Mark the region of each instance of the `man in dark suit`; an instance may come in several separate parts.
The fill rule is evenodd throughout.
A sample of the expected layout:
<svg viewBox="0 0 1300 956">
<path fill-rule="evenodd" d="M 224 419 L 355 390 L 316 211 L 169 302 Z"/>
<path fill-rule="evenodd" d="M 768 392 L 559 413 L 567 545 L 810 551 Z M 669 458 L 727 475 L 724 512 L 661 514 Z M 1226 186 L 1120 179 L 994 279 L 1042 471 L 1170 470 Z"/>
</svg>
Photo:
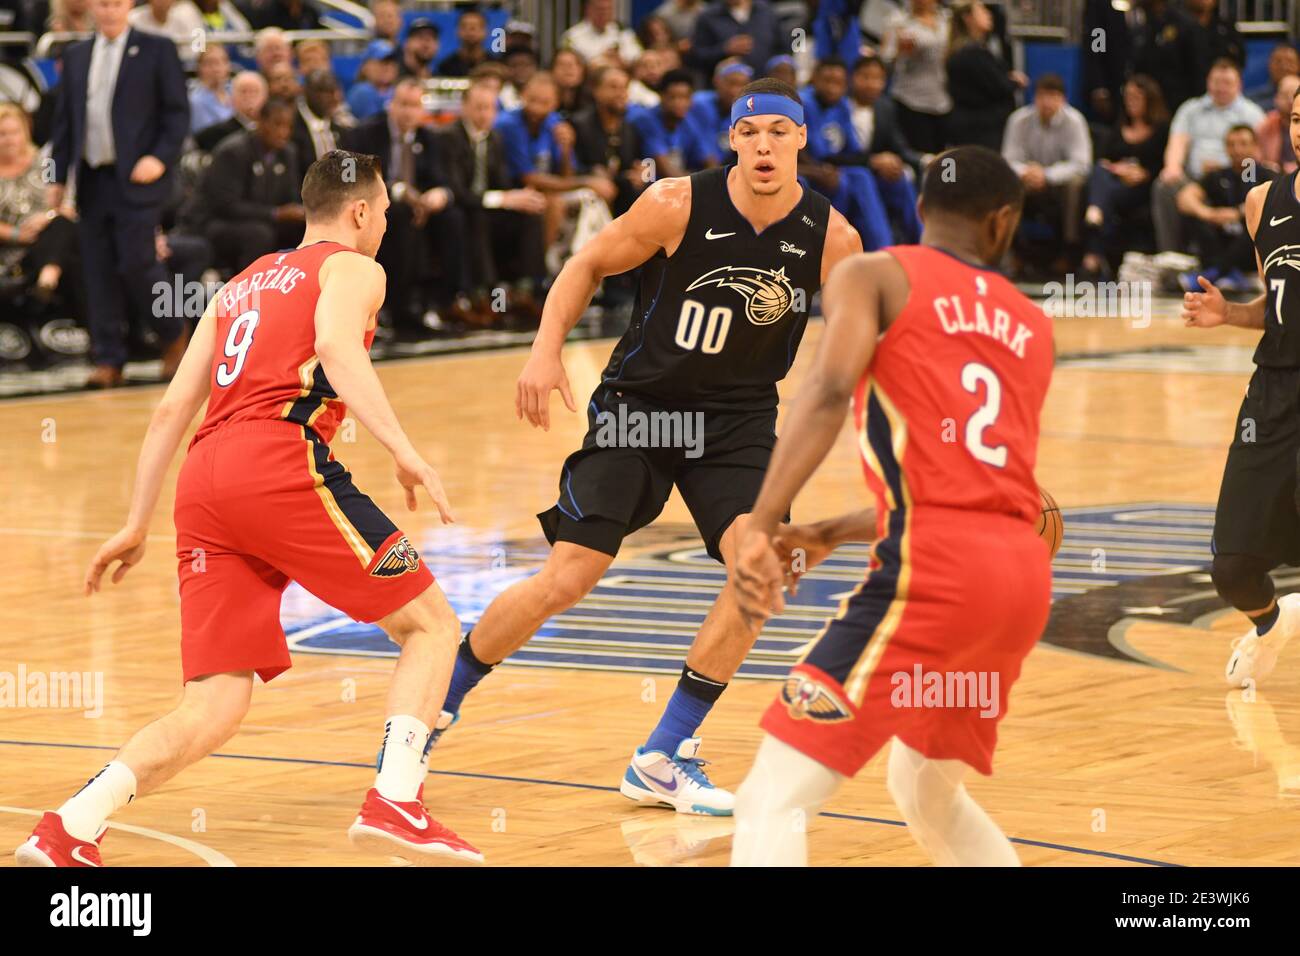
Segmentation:
<svg viewBox="0 0 1300 956">
<path fill-rule="evenodd" d="M 98 29 L 93 39 L 76 43 L 65 50 L 52 139 L 55 179 L 49 198 L 57 209 L 70 175 L 75 180 L 94 367 L 88 382 L 93 388 L 120 385 L 127 352 L 128 318 L 149 320 L 163 349 L 163 376 L 169 379 L 178 366 L 187 339 L 181 318 L 153 305 L 155 286 L 169 287 L 165 271 L 157 258 L 154 239 L 162 208 L 169 195 L 171 169 L 178 160 L 189 125 L 189 108 L 185 78 L 172 40 L 127 28 L 131 0 L 93 0 L 92 10 Z"/>
<path fill-rule="evenodd" d="M 377 256 L 387 275 L 386 309 L 397 332 L 405 337 L 422 336 L 424 304 L 416 294 L 425 262 L 437 264 L 440 274 L 434 286 L 433 305 L 442 314 L 459 314 L 464 303 L 457 303 L 468 283 L 464 271 L 464 218 L 456 206 L 438 153 L 435 133 L 427 126 L 420 81 L 407 77 L 397 83 L 388 110 L 352 128 L 345 136 L 344 148 L 380 157 L 391 201 L 387 214 L 387 230 Z"/>
<path fill-rule="evenodd" d="M 273 97 L 266 102 L 254 130 L 232 134 L 217 147 L 201 177 L 196 205 L 185 220 L 195 222 L 212 245 L 218 266 L 233 274 L 263 254 L 295 246 L 301 239 L 305 217 L 300 201 L 300 189 L 303 173 L 290 137 L 295 110 L 292 103 Z"/>
<path fill-rule="evenodd" d="M 303 173 L 312 162 L 338 147 L 346 127 L 340 120 L 343 98 L 340 86 L 333 73 L 326 70 L 315 70 L 306 75 L 303 85 L 303 93 L 298 101 L 292 137 Z"/>
<path fill-rule="evenodd" d="M 502 279 L 513 284 L 507 291 L 505 306 L 531 316 L 536 310 L 536 296 L 545 277 L 542 219 L 547 200 L 540 192 L 530 189 L 513 189 L 501 133 L 493 128 L 497 117 L 497 96 L 492 82 L 481 80 L 471 83 L 462 101 L 461 120 L 438 131 L 438 151 L 443 160 L 454 202 L 464 216 L 467 241 L 469 284 L 475 314 L 486 318 L 495 303 L 489 301 Z"/>
<path fill-rule="evenodd" d="M 575 155 L 578 165 L 596 175 L 607 177 L 615 184 L 618 193 L 610 204 L 614 217 L 622 215 L 651 182 L 642 165 L 647 153 L 637 129 L 627 119 L 629 76 L 620 66 L 607 65 L 596 69 L 590 78 L 594 105 L 575 114 L 572 121 L 575 137 Z"/>
<path fill-rule="evenodd" d="M 205 127 L 194 134 L 195 145 L 204 153 L 211 153 L 223 139 L 234 133 L 253 129 L 269 94 L 266 80 L 256 71 L 248 70 L 237 73 L 232 82 L 232 99 L 233 115 L 224 121 Z"/>
</svg>

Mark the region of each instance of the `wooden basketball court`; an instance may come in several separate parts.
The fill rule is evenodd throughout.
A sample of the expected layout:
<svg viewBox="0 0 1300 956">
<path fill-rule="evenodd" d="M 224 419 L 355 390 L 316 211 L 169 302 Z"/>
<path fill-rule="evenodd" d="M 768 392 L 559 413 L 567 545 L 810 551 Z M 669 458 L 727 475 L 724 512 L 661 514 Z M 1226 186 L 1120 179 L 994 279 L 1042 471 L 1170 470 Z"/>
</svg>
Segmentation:
<svg viewBox="0 0 1300 956">
<path fill-rule="evenodd" d="M 1209 517 L 1250 364 L 1251 332 L 1185 330 L 1173 301 L 1159 303 L 1150 325 L 1118 318 L 1057 321 L 1058 366 L 1045 414 L 1038 476 L 1066 514 L 1053 621 L 1012 695 L 992 778 L 971 780 L 970 789 L 1032 865 L 1300 864 L 1300 648 L 1294 648 L 1253 702 L 1227 689 L 1221 675 L 1230 641 L 1246 628 L 1242 617 L 1222 609 L 1201 569 L 1208 564 Z M 169 707 L 179 693 L 178 607 L 169 482 L 159 506 L 145 563 L 93 600 L 79 595 L 92 550 L 123 520 L 139 442 L 160 388 L 0 403 L 0 439 L 6 495 L 0 502 L 0 692 L 0 803 L 0 866 L 29 832 L 36 812 L 54 807 L 101 766 L 131 731 Z M 671 694 L 690 626 L 672 612 L 706 607 L 721 574 L 701 560 L 686 510 L 675 493 L 659 525 L 636 537 L 610 575 L 621 575 L 536 643 L 541 650 L 485 679 L 435 753 L 425 799 L 433 814 L 480 847 L 495 865 L 725 865 L 733 823 L 634 807 L 616 792 L 628 760 Z M 116 817 L 103 847 L 109 865 L 362 865 L 376 862 L 350 849 L 345 833 L 373 776 L 391 650 L 291 592 L 284 613 L 296 626 L 294 669 L 256 692 L 247 725 L 223 750 Z M 536 565 L 545 548 L 533 515 L 553 503 L 561 461 L 580 441 L 586 417 L 559 412 L 549 434 L 515 421 L 512 393 L 524 350 L 386 363 L 379 371 L 405 426 L 441 473 L 460 523 L 442 530 L 431 509 L 407 516 L 385 455 L 361 428 L 334 448 L 365 490 L 404 526 L 467 617 L 506 581 Z M 714 781 L 732 788 L 743 780 L 759 738 L 757 718 L 779 688 L 775 677 L 823 615 L 819 606 L 772 623 L 744 678 L 737 679 L 702 728 Z M 814 864 L 911 865 L 924 863 L 885 791 L 882 753 L 809 826 Z M 861 506 L 866 495 L 849 430 L 795 510 L 802 521 Z M 31 678 L 72 671 L 102 676 L 102 700 L 39 700 Z M 611 343 L 571 345 L 565 358 L 576 395 L 592 390 Z M 865 551 L 852 548 L 820 578 L 826 594 L 847 590 L 860 574 Z M 821 331 L 815 323 L 782 396 L 793 396 Z M 1300 571 L 1278 581 L 1300 588 Z"/>
</svg>

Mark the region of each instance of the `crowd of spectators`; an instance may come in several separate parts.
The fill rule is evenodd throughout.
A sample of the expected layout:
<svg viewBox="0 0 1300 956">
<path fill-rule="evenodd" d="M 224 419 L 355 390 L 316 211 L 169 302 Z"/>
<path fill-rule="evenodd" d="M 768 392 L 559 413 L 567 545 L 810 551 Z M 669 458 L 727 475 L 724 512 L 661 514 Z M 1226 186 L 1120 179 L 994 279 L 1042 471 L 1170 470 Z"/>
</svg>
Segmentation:
<svg viewBox="0 0 1300 956">
<path fill-rule="evenodd" d="M 614 0 L 588 0 L 551 55 L 537 47 L 535 25 L 515 19 L 492 31 L 488 14 L 460 7 L 452 36 L 436 19 L 389 0 L 372 0 L 373 35 L 355 49 L 344 83 L 331 44 L 288 33 L 321 28 L 320 10 L 304 0 L 54 0 L 20 5 L 49 31 L 94 31 L 91 41 L 62 46 L 58 81 L 34 114 L 0 103 L 0 295 L 40 314 L 56 301 L 90 329 L 93 385 L 117 385 L 127 356 L 143 349 L 162 355 L 164 376 L 174 368 L 196 309 L 186 291 L 239 270 L 261 254 L 296 245 L 304 227 L 298 186 L 308 165 L 337 146 L 379 155 L 392 198 L 387 235 L 378 255 L 389 279 L 381 335 L 398 341 L 476 328 L 527 327 L 537 321 L 545 291 L 568 251 L 630 205 L 653 180 L 727 163 L 730 106 L 746 83 L 763 74 L 786 80 L 802 97 L 810 136 L 798 166 L 804 184 L 827 195 L 872 249 L 919 238 L 915 187 L 926 166 L 946 147 L 976 142 L 1002 151 L 1028 190 L 1024 219 L 1008 268 L 1014 273 L 1107 275 L 1132 249 L 1194 251 L 1225 284 L 1247 284 L 1253 258 L 1240 207 L 1250 186 L 1297 167 L 1289 130 L 1291 99 L 1300 83 L 1300 57 L 1288 42 L 1271 51 L 1267 85 L 1242 91 L 1243 42 L 1209 0 L 1137 0 L 1123 13 L 1108 2 L 1086 4 L 1084 27 L 1108 31 L 1109 51 L 1081 48 L 1081 90 L 1048 72 L 1031 79 L 1016 68 L 1000 3 L 928 0 L 668 0 L 634 26 L 616 21 Z M 251 43 L 195 42 L 196 36 L 250 30 Z M 631 281 L 607 282 L 604 302 L 627 302 Z M 428 108 L 440 83 L 458 98 L 451 111 Z M 175 291 L 159 300 L 158 282 Z"/>
</svg>

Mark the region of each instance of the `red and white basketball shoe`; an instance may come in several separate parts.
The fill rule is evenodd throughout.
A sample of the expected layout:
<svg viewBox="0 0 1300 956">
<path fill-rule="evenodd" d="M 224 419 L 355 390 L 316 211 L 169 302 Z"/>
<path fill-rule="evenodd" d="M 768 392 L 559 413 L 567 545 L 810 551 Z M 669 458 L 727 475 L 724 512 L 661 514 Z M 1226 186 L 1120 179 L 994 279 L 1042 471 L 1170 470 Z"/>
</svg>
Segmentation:
<svg viewBox="0 0 1300 956">
<path fill-rule="evenodd" d="M 417 864 L 455 863 L 482 864 L 485 858 L 477 849 L 431 817 L 422 803 L 423 784 L 415 801 L 399 802 L 389 800 L 380 795 L 376 788 L 370 788 L 355 821 L 347 832 L 353 846 L 389 855 L 397 855 Z"/>
<path fill-rule="evenodd" d="M 102 828 L 94 843 L 84 842 L 68 834 L 63 825 L 62 818 L 55 812 L 47 811 L 40 820 L 29 839 L 14 852 L 18 866 L 37 867 L 103 867 L 103 862 L 98 849 L 108 826 Z"/>
</svg>

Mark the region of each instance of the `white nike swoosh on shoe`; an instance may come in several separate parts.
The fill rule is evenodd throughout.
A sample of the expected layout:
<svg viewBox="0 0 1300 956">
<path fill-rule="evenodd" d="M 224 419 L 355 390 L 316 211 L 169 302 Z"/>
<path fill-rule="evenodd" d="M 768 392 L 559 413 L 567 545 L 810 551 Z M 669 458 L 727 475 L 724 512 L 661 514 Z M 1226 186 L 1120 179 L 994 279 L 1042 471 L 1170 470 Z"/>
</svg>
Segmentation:
<svg viewBox="0 0 1300 956">
<path fill-rule="evenodd" d="M 1287 215 L 1287 216 L 1279 218 L 1274 217 L 1270 218 L 1270 226 L 1276 226 L 1292 218 L 1292 215 Z"/>
<path fill-rule="evenodd" d="M 428 826 L 428 819 L 416 819 L 395 803 L 377 794 L 378 798 L 383 802 L 394 809 L 398 813 L 413 827 L 418 830 L 425 830 Z"/>
<path fill-rule="evenodd" d="M 719 233 L 714 233 L 711 228 L 706 230 L 706 239 L 710 240 L 728 237 L 736 234 L 735 232 Z"/>
<path fill-rule="evenodd" d="M 75 846 L 70 853 L 71 857 L 78 862 L 86 866 L 93 867 L 97 867 L 99 865 L 81 855 L 82 847 L 80 846 Z"/>
</svg>

